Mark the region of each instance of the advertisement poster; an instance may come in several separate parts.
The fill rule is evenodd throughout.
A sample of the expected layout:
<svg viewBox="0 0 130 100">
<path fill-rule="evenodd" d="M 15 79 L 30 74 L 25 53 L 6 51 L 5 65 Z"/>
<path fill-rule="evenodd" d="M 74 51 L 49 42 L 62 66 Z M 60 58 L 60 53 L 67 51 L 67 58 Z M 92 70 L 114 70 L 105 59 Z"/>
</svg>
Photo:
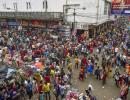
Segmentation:
<svg viewBox="0 0 130 100">
<path fill-rule="evenodd" d="M 112 14 L 125 15 L 130 15 L 130 0 L 112 0 L 111 12 Z"/>
</svg>

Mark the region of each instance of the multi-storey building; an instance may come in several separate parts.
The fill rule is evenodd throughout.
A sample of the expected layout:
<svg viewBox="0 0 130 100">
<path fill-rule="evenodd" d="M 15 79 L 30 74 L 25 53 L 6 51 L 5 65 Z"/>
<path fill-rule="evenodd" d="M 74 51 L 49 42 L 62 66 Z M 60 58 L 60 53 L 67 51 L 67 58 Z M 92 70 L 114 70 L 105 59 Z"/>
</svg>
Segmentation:
<svg viewBox="0 0 130 100">
<path fill-rule="evenodd" d="M 44 20 L 48 18 L 52 19 L 50 20 L 59 18 L 64 19 L 62 18 L 67 19 L 67 21 L 71 23 L 74 22 L 75 24 L 75 28 L 84 29 L 86 29 L 87 30 L 89 25 L 99 25 L 112 19 L 112 16 L 110 15 L 111 1 L 112 0 L 0 0 L 0 8 L 1 16 L 7 17 L 6 15 L 13 17 L 14 14 L 11 16 L 11 13 L 14 12 L 20 13 L 15 15 L 18 17 L 24 16 L 27 18 L 42 19 Z M 76 4 L 79 6 L 77 7 L 75 7 L 71 5 Z M 9 12 L 3 15 L 2 16 L 2 12 Z M 85 8 L 86 9 L 81 9 L 81 8 Z M 63 13 L 64 11 L 64 14 L 60 14 Z M 36 13 L 33 13 L 34 12 Z"/>
</svg>

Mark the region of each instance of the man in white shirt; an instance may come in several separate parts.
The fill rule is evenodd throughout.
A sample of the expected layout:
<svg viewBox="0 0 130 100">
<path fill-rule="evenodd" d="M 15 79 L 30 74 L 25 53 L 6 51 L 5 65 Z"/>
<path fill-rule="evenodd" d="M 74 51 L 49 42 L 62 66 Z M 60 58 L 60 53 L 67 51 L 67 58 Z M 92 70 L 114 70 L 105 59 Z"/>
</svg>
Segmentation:
<svg viewBox="0 0 130 100">
<path fill-rule="evenodd" d="M 120 50 L 116 47 L 114 51 L 115 51 L 115 57 L 118 52 Z"/>
<path fill-rule="evenodd" d="M 115 49 L 115 53 L 117 53 L 119 49 L 116 47 Z"/>
</svg>

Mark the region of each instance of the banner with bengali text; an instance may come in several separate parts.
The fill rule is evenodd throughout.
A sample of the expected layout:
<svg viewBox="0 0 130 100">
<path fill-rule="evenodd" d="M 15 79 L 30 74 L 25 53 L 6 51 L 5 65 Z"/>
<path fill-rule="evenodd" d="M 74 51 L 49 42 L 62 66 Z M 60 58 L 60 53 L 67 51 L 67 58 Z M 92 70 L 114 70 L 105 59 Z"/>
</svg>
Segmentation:
<svg viewBox="0 0 130 100">
<path fill-rule="evenodd" d="M 120 15 L 130 15 L 130 0 L 112 0 L 111 13 L 111 14 Z"/>
</svg>

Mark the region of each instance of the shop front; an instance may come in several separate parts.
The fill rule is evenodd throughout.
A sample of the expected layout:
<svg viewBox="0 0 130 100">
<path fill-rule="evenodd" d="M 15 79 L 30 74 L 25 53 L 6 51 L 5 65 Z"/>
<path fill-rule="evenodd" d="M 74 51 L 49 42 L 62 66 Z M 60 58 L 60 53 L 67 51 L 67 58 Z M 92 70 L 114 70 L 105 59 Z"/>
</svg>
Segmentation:
<svg viewBox="0 0 130 100">
<path fill-rule="evenodd" d="M 98 27 L 97 27 L 94 25 L 90 25 L 87 27 L 89 27 L 88 31 L 90 32 L 88 32 L 89 38 L 94 38 L 97 31 Z"/>
<path fill-rule="evenodd" d="M 57 29 L 59 25 L 59 21 L 48 21 L 47 26 L 47 28 L 52 29 Z"/>
<path fill-rule="evenodd" d="M 11 28 L 16 28 L 20 25 L 20 21 L 15 19 L 7 19 L 8 27 Z"/>
<path fill-rule="evenodd" d="M 29 20 L 22 19 L 21 24 L 23 27 L 28 27 L 29 25 Z"/>
<path fill-rule="evenodd" d="M 6 28 L 8 28 L 8 24 L 6 19 L 0 19 L 0 27 L 1 29 Z"/>
<path fill-rule="evenodd" d="M 40 20 L 32 20 L 29 22 L 29 26 L 39 28 L 45 28 L 45 26 L 46 26 L 44 21 Z"/>
<path fill-rule="evenodd" d="M 111 30 L 113 26 L 113 21 L 106 21 L 106 22 L 96 25 L 97 24 L 91 25 L 89 25 L 89 37 L 92 38 L 96 37 L 101 34 L 108 31 L 109 30 Z"/>
</svg>

